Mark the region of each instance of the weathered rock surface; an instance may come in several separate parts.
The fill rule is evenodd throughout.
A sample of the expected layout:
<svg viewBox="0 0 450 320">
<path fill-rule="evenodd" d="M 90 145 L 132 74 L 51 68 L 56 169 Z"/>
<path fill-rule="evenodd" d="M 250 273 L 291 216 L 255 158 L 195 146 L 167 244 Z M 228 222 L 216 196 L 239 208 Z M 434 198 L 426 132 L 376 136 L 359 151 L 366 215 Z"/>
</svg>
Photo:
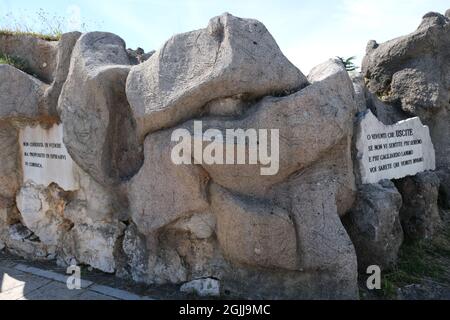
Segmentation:
<svg viewBox="0 0 450 320">
<path fill-rule="evenodd" d="M 64 191 L 54 185 L 47 189 L 43 186 L 38 186 L 31 184 L 26 184 L 19 192 L 16 199 L 17 207 L 20 212 L 24 225 L 36 235 L 44 245 L 54 246 L 58 245 L 64 232 L 70 229 L 72 224 L 70 221 L 64 218 L 64 212 L 65 200 L 59 195 Z"/>
<path fill-rule="evenodd" d="M 341 165 L 343 158 L 335 158 L 337 153 L 333 151 L 326 157 L 310 167 L 291 176 L 286 182 L 275 187 L 272 192 L 273 199 L 282 207 L 289 209 L 294 222 L 297 236 L 298 253 L 301 271 L 313 280 L 303 281 L 306 286 L 319 297 L 328 297 L 328 293 L 322 292 L 321 288 L 330 287 L 340 287 L 339 292 L 335 292 L 334 298 L 345 298 L 354 299 L 357 295 L 358 290 L 356 282 L 357 274 L 357 263 L 355 249 L 339 217 L 339 206 L 346 211 L 352 206 L 353 201 L 346 203 L 344 208 L 340 202 L 339 193 L 345 180 L 343 176 L 343 171 Z"/>
<path fill-rule="evenodd" d="M 13 201 L 0 197 L 0 242 L 1 242 L 6 246 L 5 241 L 6 243 L 8 236 L 9 238 L 8 230 L 10 223 L 11 225 L 10 213 L 10 209 Z"/>
<path fill-rule="evenodd" d="M 137 48 L 136 50 L 128 49 L 127 48 L 127 53 L 129 57 L 131 63 L 135 65 L 147 61 L 155 52 L 155 50 L 145 53 L 145 51 L 141 48 Z"/>
<path fill-rule="evenodd" d="M 118 194 L 112 192 L 97 182 L 79 167 L 80 189 L 70 195 L 64 209 L 64 217 L 73 223 L 73 228 L 64 234 L 61 247 L 61 255 L 65 261 L 70 261 L 74 259 L 79 262 L 87 264 L 102 271 L 111 273 L 116 270 L 117 266 L 115 253 L 120 239 L 123 235 L 125 227 L 120 221 L 128 219 L 128 215 L 124 201 Z"/>
<path fill-rule="evenodd" d="M 283 55 L 272 37 L 263 24 L 255 20 L 237 18 L 228 13 L 211 19 L 207 28 L 174 36 L 146 62 L 133 68 L 127 81 L 127 96 L 137 122 L 139 135 L 142 141 L 146 134 L 163 128 L 167 128 L 201 113 L 202 107 L 212 100 L 245 93 L 250 99 L 273 94 L 280 94 L 297 90 L 307 85 L 307 79 Z"/>
<path fill-rule="evenodd" d="M 18 117 L 29 118 L 38 118 L 40 115 L 45 114 L 45 107 L 42 103 L 44 92 L 47 86 L 39 80 L 12 66 L 4 64 L 0 64 L 0 97 L 1 103 L 0 114 L 0 118 Z"/>
<path fill-rule="evenodd" d="M 211 206 L 217 217 L 217 232 L 218 240 L 226 258 L 234 262 L 255 266 L 260 266 L 268 268 L 280 268 L 294 270 L 298 269 L 297 244 L 294 224 L 291 220 L 288 212 L 281 208 L 274 206 L 269 203 L 263 203 L 257 199 L 234 196 L 224 189 L 215 185 L 210 188 L 211 198 Z"/>
<path fill-rule="evenodd" d="M 0 53 L 19 58 L 25 62 L 30 72 L 42 81 L 49 84 L 53 81 L 54 73 L 57 68 L 58 45 L 58 41 L 47 41 L 31 35 L 11 34 L 2 34 L 0 37 Z"/>
<path fill-rule="evenodd" d="M 60 40 L 58 41 L 56 59 L 57 63 L 52 77 L 53 81 L 50 86 L 46 90 L 44 96 L 44 103 L 47 107 L 49 115 L 53 116 L 57 116 L 57 108 L 58 100 L 67 77 L 69 70 L 72 51 L 77 41 L 82 34 L 79 32 L 70 32 L 62 34 Z"/>
<path fill-rule="evenodd" d="M 221 165 L 217 164 L 175 165 L 171 159 L 171 151 L 174 145 L 170 138 L 174 129 L 184 129 L 194 136 L 194 121 L 189 121 L 173 129 L 151 133 L 145 138 L 144 165 L 127 185 L 131 216 L 141 234 L 139 242 L 127 241 L 129 260 L 136 260 L 134 278 L 142 278 L 140 270 L 147 269 L 147 282 L 189 280 L 189 270 L 199 270 L 196 274 L 203 278 L 212 276 L 232 283 L 242 281 L 239 290 L 248 294 L 258 285 L 262 296 L 285 297 L 297 295 L 308 297 L 305 290 L 317 297 L 353 298 L 357 296 L 357 268 L 355 250 L 340 220 L 353 204 L 355 188 L 351 150 L 353 115 L 356 110 L 352 83 L 343 65 L 336 61 L 331 60 L 314 69 L 309 76 L 310 85 L 300 91 L 285 97 L 267 97 L 253 105 L 247 105 L 241 119 L 231 120 L 212 116 L 220 113 L 220 106 L 225 105 L 226 112 L 241 112 L 239 98 L 224 104 L 219 100 L 208 106 L 210 116 L 203 119 L 203 130 L 216 129 L 222 132 L 228 128 L 280 129 L 280 161 L 278 174 L 261 176 L 261 165 Z M 200 216 L 210 217 L 208 212 L 213 212 L 217 220 L 215 233 L 210 229 L 211 223 L 201 224 L 205 227 L 193 229 L 189 222 Z M 226 261 L 208 252 L 220 249 Z M 326 292 L 325 287 L 340 287 L 339 292 Z M 200 253 L 185 251 L 190 246 L 198 248 Z M 181 258 L 186 269 L 176 268 Z M 190 237 L 188 241 L 178 233 L 183 231 Z M 256 271 L 262 274 L 258 279 L 252 277 Z M 131 254 L 133 250 L 139 253 L 137 259 Z M 287 284 L 294 283 L 298 285 L 296 289 Z M 193 260 L 202 261 L 193 267 Z M 207 143 L 199 142 L 203 149 Z M 254 279 L 252 285 L 246 279 Z M 199 162 L 194 151 L 193 158 Z M 218 247 L 214 243 L 216 234 Z M 136 249 L 145 245 L 145 249 Z M 322 208 L 318 215 L 317 208 Z M 196 135 L 192 141 L 196 143 Z"/>
<path fill-rule="evenodd" d="M 403 241 L 403 233 L 400 221 L 399 212 L 402 205 L 402 198 L 392 182 L 385 180 L 377 184 L 370 184 L 362 185 L 359 190 L 354 208 L 343 218 L 343 222 L 351 238 L 356 250 L 358 261 L 358 267 L 361 272 L 366 272 L 366 268 L 371 265 L 378 265 L 383 270 L 387 270 L 393 267 L 397 261 L 398 251 Z"/>
<path fill-rule="evenodd" d="M 65 235 L 63 240 L 64 244 L 63 249 L 65 252 L 66 256 L 73 256 L 80 263 L 86 264 L 105 272 L 112 273 L 116 270 L 116 263 L 114 255 L 116 241 L 122 233 L 125 226 L 120 223 L 114 224 L 96 223 L 94 224 L 77 224 L 67 233 Z"/>
<path fill-rule="evenodd" d="M 193 212 L 201 212 L 207 210 L 209 205 L 207 200 L 206 187 L 209 179 L 202 167 L 190 165 L 175 165 L 171 159 L 171 151 L 175 143 L 170 140 L 170 131 L 162 131 L 148 136 L 145 141 L 144 148 L 145 161 L 139 172 L 128 184 L 128 193 L 131 215 L 139 230 L 144 234 L 150 234 L 182 217 L 186 217 Z"/>
<path fill-rule="evenodd" d="M 180 289 L 181 292 L 191 294 L 195 294 L 201 297 L 216 297 L 220 296 L 220 282 L 215 279 L 208 278 L 206 279 L 199 279 L 183 284 Z"/>
<path fill-rule="evenodd" d="M 397 300 L 419 301 L 434 300 L 432 301 L 440 300 L 445 301 L 450 299 L 450 288 L 449 286 L 435 281 L 431 279 L 423 279 L 420 284 L 413 284 L 402 287 L 397 290 Z"/>
<path fill-rule="evenodd" d="M 14 198 L 20 187 L 21 182 L 20 157 L 20 148 L 18 142 L 18 130 L 8 122 L 4 121 L 0 121 L 0 143 L 2 146 L 0 169 L 0 197 L 10 198 Z"/>
<path fill-rule="evenodd" d="M 443 208 L 450 209 L 450 172 L 442 170 L 436 172 L 440 180 L 439 199 L 440 204 Z"/>
<path fill-rule="evenodd" d="M 269 167 L 260 163 L 256 165 L 246 164 L 201 164 L 216 183 L 234 192 L 251 195 L 262 196 L 267 193 L 270 187 L 287 179 L 291 174 L 308 166 L 322 157 L 324 153 L 330 150 L 344 139 L 351 136 L 352 130 L 351 124 L 355 107 L 352 83 L 343 66 L 336 61 L 330 60 L 312 71 L 309 77 L 312 84 L 300 91 L 286 97 L 277 98 L 273 97 L 266 97 L 251 108 L 246 116 L 237 120 L 211 119 L 207 118 L 203 122 L 203 130 L 218 129 L 225 137 L 225 130 L 229 128 L 252 129 L 279 129 L 279 171 L 274 175 L 261 175 L 261 168 Z M 189 130 L 194 137 L 192 122 L 187 122 L 181 126 Z M 269 146 L 274 145 L 268 136 Z M 354 183 L 350 178 L 350 189 Z M 236 139 L 232 144 L 237 145 Z"/>
<path fill-rule="evenodd" d="M 208 212 L 201 213 L 195 214 L 187 218 L 181 219 L 179 220 L 173 225 L 170 227 L 179 230 L 189 232 L 193 236 L 198 239 L 207 239 L 211 237 L 214 233 L 216 229 L 216 225 L 217 221 L 216 217 L 212 214 Z"/>
<path fill-rule="evenodd" d="M 117 272 L 120 277 L 130 277 L 137 282 L 147 282 L 148 276 L 148 264 L 149 254 L 147 250 L 146 241 L 145 237 L 141 234 L 139 232 L 135 224 L 131 223 L 125 230 L 122 244 L 122 248 L 125 258 L 118 267 L 119 268 Z"/>
<path fill-rule="evenodd" d="M 378 120 L 382 122 L 385 125 L 392 125 L 402 120 L 406 119 L 411 117 L 406 112 L 401 109 L 389 105 L 380 100 L 380 99 L 377 95 L 373 93 L 366 87 L 363 74 L 359 73 L 355 73 L 351 75 L 355 92 L 355 100 L 357 107 L 357 112 L 363 113 L 369 110 L 376 116 Z"/>
<path fill-rule="evenodd" d="M 412 177 L 407 177 L 396 182 L 397 188 L 401 194 L 403 199 L 403 205 L 400 211 L 400 218 L 405 236 L 411 239 L 416 240 L 431 239 L 441 224 L 441 219 L 439 214 L 438 197 L 440 181 L 437 175 L 433 172 L 424 172 Z"/>
<path fill-rule="evenodd" d="M 125 94 L 125 82 L 130 69 L 124 41 L 117 36 L 109 33 L 93 32 L 81 35 L 73 50 L 69 73 L 59 99 L 58 108 L 64 127 L 64 140 L 69 152 L 80 167 L 89 174 L 98 182 L 104 185 L 116 184 L 122 179 L 126 179 L 134 174 L 141 164 L 142 158 L 135 131 L 135 124 Z"/>
<path fill-rule="evenodd" d="M 17 222 L 8 226 L 8 235 L 5 240 L 5 244 L 8 250 L 14 254 L 25 257 L 26 259 L 35 260 L 51 260 L 55 258 L 55 252 L 56 248 L 53 246 L 47 246 L 39 241 L 38 237 L 21 223 Z"/>
<path fill-rule="evenodd" d="M 60 264 L 69 264 L 73 261 L 86 264 L 103 271 L 111 273 L 116 270 L 116 260 L 115 253 L 118 242 L 125 228 L 119 221 L 122 216 L 123 207 L 116 203 L 121 199 L 113 199 L 114 195 L 96 182 L 78 167 L 79 172 L 78 177 L 80 181 L 80 189 L 72 192 L 66 192 L 54 183 L 48 187 L 35 185 L 31 183 L 24 186 L 17 195 L 16 203 L 24 226 L 21 230 L 26 230 L 30 235 L 16 232 L 10 247 L 18 254 L 29 256 L 36 246 L 42 251 L 42 257 L 51 258 L 57 257 Z M 30 242 L 30 236 L 37 237 Z"/>
<path fill-rule="evenodd" d="M 97 182 L 90 176 L 80 168 L 78 168 L 77 173 L 79 180 L 80 189 L 73 193 L 71 197 L 70 202 L 66 205 L 64 213 L 66 217 L 75 223 L 82 224 L 107 223 L 119 220 L 125 220 L 129 217 L 124 213 L 126 205 L 124 204 L 124 200 L 116 194 L 109 191 L 109 189 L 104 187 Z"/>
<path fill-rule="evenodd" d="M 357 108 L 357 112 L 363 112 L 367 110 L 367 89 L 366 89 L 363 76 L 359 73 L 356 73 L 351 75 L 352 83 L 353 81 L 353 86 L 355 93 L 355 101 Z"/>
</svg>

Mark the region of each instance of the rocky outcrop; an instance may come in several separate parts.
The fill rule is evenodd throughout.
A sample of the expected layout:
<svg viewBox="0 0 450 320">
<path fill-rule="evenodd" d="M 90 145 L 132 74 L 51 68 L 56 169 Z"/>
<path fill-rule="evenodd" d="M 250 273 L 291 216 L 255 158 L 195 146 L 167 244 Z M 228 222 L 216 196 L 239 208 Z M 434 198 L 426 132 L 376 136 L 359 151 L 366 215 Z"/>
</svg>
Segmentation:
<svg viewBox="0 0 450 320">
<path fill-rule="evenodd" d="M 241 19 L 229 14 L 225 14 L 210 20 L 207 28 L 174 36 L 146 62 L 133 68 L 127 81 L 127 96 L 137 123 L 140 138 L 143 139 L 147 133 L 170 127 L 201 113 L 204 106 L 212 100 L 244 94 L 246 99 L 253 99 L 268 95 L 289 93 L 307 85 L 307 79 L 283 55 L 272 37 L 263 24 L 255 20 Z"/>
<path fill-rule="evenodd" d="M 413 33 L 379 44 L 374 41 L 369 42 L 362 69 L 368 89 L 379 97 L 392 108 L 403 112 L 406 116 L 415 115 L 419 116 L 424 124 L 429 126 L 433 142 L 436 148 L 436 154 L 437 168 L 450 171 L 450 161 L 448 155 L 450 151 L 450 143 L 448 137 L 450 133 L 450 102 L 450 65 L 448 57 L 448 53 L 450 46 L 450 22 L 448 18 L 438 13 L 431 12 L 425 15 L 421 24 Z"/>
<path fill-rule="evenodd" d="M 395 266 L 397 260 L 399 249 L 403 241 L 403 233 L 400 221 L 399 213 L 402 205 L 402 197 L 392 182 L 386 180 L 376 184 L 367 184 L 360 187 L 355 205 L 349 213 L 343 220 L 345 226 L 355 247 L 358 259 L 358 267 L 361 272 L 365 273 L 368 266 L 375 265 L 380 266 L 382 270 L 388 270 Z"/>
<path fill-rule="evenodd" d="M 406 237 L 413 240 L 431 239 L 438 229 L 441 224 L 441 220 L 439 212 L 438 199 L 440 181 L 437 175 L 433 172 L 422 172 L 413 177 L 407 177 L 395 183 L 403 199 L 403 205 L 400 211 L 400 220 Z"/>
<path fill-rule="evenodd" d="M 48 41 L 32 35 L 10 33 L 12 34 L 2 33 L 0 36 L 0 53 L 21 59 L 24 63 L 28 72 L 47 84 L 49 84 L 53 81 L 55 73 L 57 69 L 58 59 L 58 41 Z"/>
<path fill-rule="evenodd" d="M 55 260 L 62 266 L 79 263 L 138 282 L 157 285 L 174 284 L 183 292 L 203 296 L 226 294 L 253 299 L 282 298 L 315 299 L 358 299 L 358 271 L 375 264 L 386 270 L 394 266 L 403 237 L 402 225 L 407 238 L 431 238 L 439 223 L 438 200 L 442 205 L 450 200 L 448 154 L 448 87 L 448 17 L 430 13 L 414 34 L 380 45 L 370 42 L 362 77 L 350 78 L 343 63 L 332 59 L 314 68 L 307 77 L 288 61 L 262 23 L 225 14 L 211 19 L 206 28 L 174 36 L 158 51 L 145 54 L 143 50 L 127 50 L 124 41 L 116 35 L 100 32 L 63 34 L 59 41 L 32 40 L 29 44 L 13 44 L 28 38 L 13 37 L 0 43 L 0 51 L 27 59 L 34 71 L 28 74 L 12 66 L 0 65 L 0 141 L 3 147 L 0 164 L 0 248 L 33 259 Z M 364 185 L 357 167 L 354 134 L 355 114 L 365 114 L 368 108 L 385 126 L 417 114 L 430 128 L 438 156 L 438 172 L 421 174 L 396 181 L 397 187 L 390 181 Z M 50 158 L 63 161 L 72 158 L 70 187 L 58 185 L 52 177 L 38 185 L 27 172 L 28 166 L 52 176 L 52 170 L 38 170 Z M 43 133 L 25 142 L 22 134 L 30 126 Z M 56 141 L 33 141 L 54 135 L 58 135 Z M 53 135 L 47 133 L 56 124 L 60 125 Z M 34 52 L 21 52 L 25 47 Z"/>
<path fill-rule="evenodd" d="M 140 240 L 136 243 L 125 236 L 126 251 L 133 262 L 129 267 L 133 278 L 143 278 L 153 283 L 196 280 L 189 276 L 194 268 L 199 279 L 211 277 L 225 279 L 224 286 L 233 291 L 248 294 L 257 286 L 268 287 L 254 296 L 286 297 L 296 294 L 301 297 L 315 296 L 355 298 L 357 294 L 357 268 L 355 250 L 339 218 L 353 205 L 355 186 L 351 153 L 351 139 L 355 106 L 352 83 L 343 65 L 336 61 L 331 60 L 314 69 L 308 77 L 310 84 L 306 88 L 285 97 L 265 97 L 260 102 L 247 104 L 240 118 L 225 118 L 211 115 L 201 118 L 203 131 L 225 132 L 227 128 L 256 129 L 278 129 L 280 138 L 278 171 L 271 175 L 261 175 L 264 164 L 238 164 L 203 163 L 201 154 L 194 151 L 191 155 L 194 164 L 174 164 L 171 158 L 174 145 L 170 135 L 176 130 L 183 130 L 203 152 L 209 144 L 198 136 L 195 128 L 198 124 L 191 120 L 176 127 L 148 134 L 144 143 L 144 165 L 127 185 L 131 215 L 136 224 Z M 182 226 L 201 215 L 207 234 Z M 227 101 L 221 104 L 220 99 L 209 106 L 218 109 L 222 106 L 242 112 L 240 101 Z M 186 237 L 190 237 L 189 243 L 200 251 L 187 253 L 181 244 L 187 242 Z M 240 142 L 234 140 L 218 145 L 223 148 L 229 143 L 236 150 Z M 340 286 L 340 292 L 326 292 L 323 288 Z M 260 278 L 249 281 L 256 270 L 262 272 Z M 239 287 L 232 285 L 239 277 L 241 282 Z M 215 217 L 216 224 L 212 223 L 211 212 Z M 195 117 L 197 113 L 192 111 L 190 116 Z M 218 251 L 219 256 L 208 251 Z M 197 262 L 192 264 L 192 254 Z M 305 285 L 311 292 L 304 292 Z M 297 283 L 297 289 L 289 284 Z"/>
<path fill-rule="evenodd" d="M 28 77 L 29 81 L 36 83 L 45 92 L 39 92 L 39 103 L 31 102 L 32 106 L 38 106 L 42 115 L 54 117 L 57 116 L 56 110 L 58 99 L 69 70 L 70 60 L 73 48 L 81 33 L 76 32 L 61 34 L 61 38 L 57 41 L 47 41 L 28 35 L 13 34 L 9 35 L 5 34 L 0 36 L 0 53 L 20 60 L 24 68 L 23 72 L 27 72 L 30 76 Z M 35 93 L 26 86 L 12 82 L 15 90 L 19 89 L 23 92 L 17 92 L 19 95 L 24 92 L 34 93 L 30 95 L 24 94 L 28 99 L 32 98 Z M 4 85 L 11 84 L 10 81 L 2 81 Z M 21 74 L 14 70 L 16 78 Z M 7 77 L 7 73 L 3 71 L 0 74 Z M 22 75 L 21 78 L 28 78 Z M 27 107 L 21 105 L 20 108 Z"/>
<path fill-rule="evenodd" d="M 106 186 L 117 184 L 120 180 L 129 178 L 141 164 L 142 159 L 140 150 L 135 133 L 135 125 L 125 94 L 125 82 L 130 68 L 130 64 L 123 40 L 117 36 L 109 33 L 93 32 L 82 35 L 73 49 L 69 73 L 59 98 L 58 109 L 64 128 L 64 140 L 69 152 L 78 165 L 98 182 Z"/>
<path fill-rule="evenodd" d="M 200 166 L 184 165 L 175 165 L 171 159 L 171 149 L 176 144 L 170 141 L 170 132 L 162 132 L 147 136 L 144 146 L 144 152 L 145 160 L 143 166 L 135 177 L 130 181 L 128 188 L 131 215 L 141 232 L 145 234 L 151 234 L 159 229 L 180 218 L 189 216 L 192 212 L 201 212 L 208 209 L 206 188 L 209 178 L 206 172 Z"/>
<path fill-rule="evenodd" d="M 45 107 L 43 104 L 44 92 L 47 87 L 43 82 L 9 65 L 2 64 L 0 67 L 0 98 L 2 102 L 2 107 L 0 110 L 0 118 L 5 118 L 18 117 L 31 119 L 32 118 L 37 118 L 46 113 Z"/>
<path fill-rule="evenodd" d="M 46 90 L 44 96 L 44 103 L 48 109 L 48 113 L 53 116 L 57 116 L 57 108 L 58 100 L 62 90 L 62 88 L 67 78 L 69 72 L 70 62 L 72 54 L 73 49 L 77 41 L 82 34 L 78 32 L 71 32 L 69 33 L 62 34 L 57 46 L 57 51 L 56 60 L 57 62 L 55 70 L 53 73 L 53 80 L 49 87 Z"/>
</svg>

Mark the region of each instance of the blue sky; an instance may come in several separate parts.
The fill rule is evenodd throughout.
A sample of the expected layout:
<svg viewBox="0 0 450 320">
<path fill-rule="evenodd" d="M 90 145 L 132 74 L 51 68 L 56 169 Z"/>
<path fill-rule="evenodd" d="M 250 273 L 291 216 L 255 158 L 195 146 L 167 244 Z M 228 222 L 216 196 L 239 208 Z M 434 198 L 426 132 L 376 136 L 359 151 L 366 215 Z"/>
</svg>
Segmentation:
<svg viewBox="0 0 450 320">
<path fill-rule="evenodd" d="M 357 56 L 359 61 L 364 56 L 366 43 L 372 38 L 380 42 L 411 32 L 419 25 L 421 18 L 426 12 L 435 11 L 443 13 L 450 8 L 450 0 L 316 0 L 302 1 L 286 0 L 276 1 L 254 0 L 128 0 L 74 0 L 70 1 L 28 0 L 0 0 L 0 27 L 10 22 L 3 17 L 9 12 L 17 19 L 28 25 L 33 25 L 33 16 L 41 8 L 51 16 L 55 15 L 66 18 L 65 30 L 78 29 L 81 23 L 86 23 L 89 30 L 101 30 L 116 33 L 126 41 L 128 47 L 135 48 L 139 46 L 147 51 L 160 48 L 166 40 L 174 34 L 205 27 L 211 17 L 227 12 L 237 16 L 257 19 L 263 22 L 275 38 L 285 55 L 306 74 L 314 66 L 333 56 Z"/>
</svg>

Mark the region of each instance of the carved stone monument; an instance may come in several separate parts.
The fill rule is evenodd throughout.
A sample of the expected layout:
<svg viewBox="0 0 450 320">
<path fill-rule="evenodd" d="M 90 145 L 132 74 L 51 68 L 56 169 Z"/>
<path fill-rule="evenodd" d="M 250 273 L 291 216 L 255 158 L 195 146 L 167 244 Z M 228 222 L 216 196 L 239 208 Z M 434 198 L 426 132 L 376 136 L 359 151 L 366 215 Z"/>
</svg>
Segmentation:
<svg viewBox="0 0 450 320">
<path fill-rule="evenodd" d="M 45 129 L 40 126 L 30 127 L 28 126 L 21 130 L 19 135 L 21 150 L 23 174 L 24 183 L 30 180 L 37 184 L 47 186 L 52 183 L 56 183 L 63 189 L 67 191 L 71 191 L 79 189 L 78 179 L 76 178 L 75 165 L 66 148 L 63 142 L 63 126 L 55 124 L 51 128 Z"/>
<path fill-rule="evenodd" d="M 382 180 L 387 179 L 397 179 L 416 174 L 428 170 L 435 170 L 435 151 L 430 137 L 429 128 L 423 125 L 420 119 L 417 117 L 401 121 L 393 125 L 385 125 L 376 118 L 371 111 L 368 111 L 361 120 L 358 127 L 356 147 L 362 183 L 364 184 L 377 183 Z"/>
</svg>

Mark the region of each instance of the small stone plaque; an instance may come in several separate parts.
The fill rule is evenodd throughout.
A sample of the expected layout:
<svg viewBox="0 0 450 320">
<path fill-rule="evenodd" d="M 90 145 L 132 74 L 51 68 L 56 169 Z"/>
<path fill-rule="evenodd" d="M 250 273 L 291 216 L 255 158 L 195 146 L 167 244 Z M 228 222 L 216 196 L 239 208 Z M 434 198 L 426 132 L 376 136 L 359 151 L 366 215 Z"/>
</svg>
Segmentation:
<svg viewBox="0 0 450 320">
<path fill-rule="evenodd" d="M 63 189 L 67 191 L 79 190 L 79 184 L 75 174 L 75 165 L 66 148 L 63 142 L 63 126 L 55 124 L 49 129 L 42 128 L 41 126 L 29 127 L 20 130 L 19 141 L 21 148 L 23 175 L 24 182 L 31 181 L 37 184 L 47 186 L 52 183 L 55 183 Z"/>
<path fill-rule="evenodd" d="M 431 139 L 428 127 L 423 125 L 421 121 L 418 117 L 408 119 L 397 123 L 393 125 L 385 125 L 376 118 L 371 111 L 368 111 L 360 121 L 357 136 L 357 141 L 356 145 L 358 153 L 359 166 L 361 175 L 362 183 L 366 184 L 375 183 L 385 179 L 398 179 L 404 177 L 413 175 L 428 170 L 435 170 L 435 151 Z"/>
</svg>

